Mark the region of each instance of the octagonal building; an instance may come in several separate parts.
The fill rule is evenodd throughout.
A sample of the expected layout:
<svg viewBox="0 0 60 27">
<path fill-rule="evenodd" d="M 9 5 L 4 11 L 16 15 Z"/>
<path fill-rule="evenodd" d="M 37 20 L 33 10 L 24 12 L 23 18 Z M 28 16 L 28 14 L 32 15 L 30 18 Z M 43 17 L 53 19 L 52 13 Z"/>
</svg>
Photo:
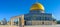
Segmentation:
<svg viewBox="0 0 60 27">
<path fill-rule="evenodd" d="M 45 12 L 44 7 L 43 5 L 39 3 L 36 3 L 32 5 L 29 12 L 30 13 L 24 14 L 24 25 L 49 25 L 56 24 L 56 20 L 53 18 L 51 13 L 45 13 L 44 10 Z"/>
</svg>

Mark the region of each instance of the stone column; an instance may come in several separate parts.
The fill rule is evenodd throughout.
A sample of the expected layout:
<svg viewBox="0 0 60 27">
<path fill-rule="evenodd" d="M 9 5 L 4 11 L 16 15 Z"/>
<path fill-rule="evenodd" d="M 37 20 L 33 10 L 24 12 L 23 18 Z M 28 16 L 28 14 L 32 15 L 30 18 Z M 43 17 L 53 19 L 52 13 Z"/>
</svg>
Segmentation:
<svg viewBox="0 0 60 27">
<path fill-rule="evenodd" d="M 11 25 L 13 25 L 13 21 L 14 22 L 12 18 L 11 20 Z"/>
<path fill-rule="evenodd" d="M 19 17 L 18 20 L 18 27 L 20 24 L 19 25 L 20 21 L 19 23 Z"/>
<path fill-rule="evenodd" d="M 18 20 L 18 26 L 22 25 L 21 24 L 21 17 L 19 17 Z"/>
<path fill-rule="evenodd" d="M 20 16 L 23 17 L 21 19 L 22 27 L 24 27 L 24 15 Z"/>
</svg>

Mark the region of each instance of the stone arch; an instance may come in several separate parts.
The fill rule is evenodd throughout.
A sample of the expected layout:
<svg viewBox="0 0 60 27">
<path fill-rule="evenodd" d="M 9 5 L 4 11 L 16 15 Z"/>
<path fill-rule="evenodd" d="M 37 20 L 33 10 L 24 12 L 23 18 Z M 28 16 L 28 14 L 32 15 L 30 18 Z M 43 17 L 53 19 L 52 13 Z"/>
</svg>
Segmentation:
<svg viewBox="0 0 60 27">
<path fill-rule="evenodd" d="M 24 15 L 20 15 L 22 16 L 18 16 L 12 17 L 10 20 L 12 26 L 14 24 L 14 20 L 17 19 L 18 19 L 18 25 L 24 25 Z"/>
</svg>

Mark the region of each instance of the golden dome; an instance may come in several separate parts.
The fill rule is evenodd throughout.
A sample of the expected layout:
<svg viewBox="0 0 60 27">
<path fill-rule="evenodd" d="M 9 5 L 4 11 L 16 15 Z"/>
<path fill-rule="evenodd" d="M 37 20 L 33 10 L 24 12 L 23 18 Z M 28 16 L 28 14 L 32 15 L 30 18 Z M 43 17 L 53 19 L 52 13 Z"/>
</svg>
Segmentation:
<svg viewBox="0 0 60 27">
<path fill-rule="evenodd" d="M 39 3 L 34 3 L 36 4 L 33 4 L 30 10 L 40 10 L 44 11 L 44 9 L 43 5 Z"/>
</svg>

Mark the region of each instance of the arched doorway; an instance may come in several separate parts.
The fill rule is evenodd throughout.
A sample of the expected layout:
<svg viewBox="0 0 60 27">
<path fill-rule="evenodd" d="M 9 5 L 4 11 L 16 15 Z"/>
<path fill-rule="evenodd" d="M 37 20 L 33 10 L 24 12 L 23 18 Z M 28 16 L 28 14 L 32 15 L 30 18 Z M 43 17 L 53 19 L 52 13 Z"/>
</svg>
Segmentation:
<svg viewBox="0 0 60 27">
<path fill-rule="evenodd" d="M 24 25 L 26 25 L 26 21 L 24 21 Z"/>
<path fill-rule="evenodd" d="M 42 25 L 44 25 L 44 22 L 42 22 Z"/>
</svg>

